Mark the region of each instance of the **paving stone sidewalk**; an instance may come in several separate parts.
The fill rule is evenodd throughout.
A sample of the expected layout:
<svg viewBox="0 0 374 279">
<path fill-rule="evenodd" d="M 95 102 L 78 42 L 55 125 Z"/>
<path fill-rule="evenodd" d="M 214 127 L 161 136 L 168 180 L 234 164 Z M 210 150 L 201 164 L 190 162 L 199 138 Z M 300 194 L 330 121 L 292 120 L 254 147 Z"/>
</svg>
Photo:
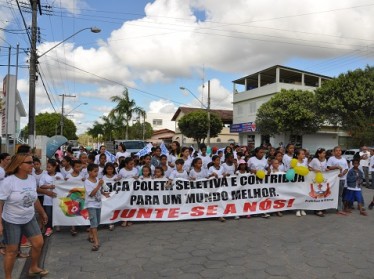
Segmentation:
<svg viewBox="0 0 374 279">
<path fill-rule="evenodd" d="M 45 260 L 45 266 L 50 272 L 47 278 L 62 279 L 87 278 L 179 278 L 269 278 L 280 279 L 284 278 L 307 279 L 320 278 L 353 279 L 374 278 L 374 211 L 368 211 L 368 217 L 359 216 L 359 211 L 355 210 L 349 217 L 340 216 L 332 212 L 323 218 L 315 216 L 310 212 L 306 217 L 296 217 L 293 212 L 287 213 L 282 217 L 273 217 L 269 219 L 255 218 L 235 220 L 231 219 L 223 223 L 213 219 L 207 220 L 175 222 L 141 222 L 127 228 L 116 226 L 114 232 L 102 227 L 99 232 L 102 246 L 98 252 L 91 252 L 91 245 L 87 240 L 87 234 L 83 231 L 75 237 L 70 236 L 68 228 L 51 236 Z M 373 190 L 364 189 L 365 200 L 369 202 L 374 194 Z"/>
</svg>

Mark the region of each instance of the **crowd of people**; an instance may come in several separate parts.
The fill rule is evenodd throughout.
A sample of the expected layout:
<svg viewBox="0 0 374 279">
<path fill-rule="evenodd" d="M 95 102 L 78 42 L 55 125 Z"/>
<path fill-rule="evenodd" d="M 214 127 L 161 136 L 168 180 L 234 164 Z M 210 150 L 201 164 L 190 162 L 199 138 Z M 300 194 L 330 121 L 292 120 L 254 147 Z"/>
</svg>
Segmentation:
<svg viewBox="0 0 374 279">
<path fill-rule="evenodd" d="M 2 218 L 0 225 L 0 234 L 4 237 L 0 249 L 5 256 L 4 262 L 6 278 L 12 270 L 16 256 L 21 254 L 19 247 L 22 235 L 28 239 L 32 246 L 32 262 L 29 272 L 30 276 L 45 276 L 49 272 L 38 267 L 38 260 L 43 242 L 41 231 L 48 237 L 53 233 L 52 220 L 52 212 L 55 184 L 55 180 L 83 180 L 86 190 L 85 203 L 89 213 L 90 225 L 88 240 L 93 244 L 92 251 L 97 251 L 100 246 L 97 233 L 97 229 L 100 223 L 101 197 L 108 194 L 105 189 L 105 182 L 131 178 L 143 180 L 156 179 L 167 179 L 171 182 L 178 178 L 193 180 L 252 173 L 256 174 L 260 171 L 267 173 L 284 173 L 293 168 L 291 161 L 296 158 L 298 166 L 307 167 L 310 171 L 321 172 L 339 169 L 339 195 L 337 213 L 346 217 L 351 211 L 355 201 L 361 215 L 366 216 L 361 189 L 365 181 L 367 188 L 374 188 L 374 181 L 369 182 L 368 173 L 374 174 L 374 151 L 364 146 L 358 156 L 349 163 L 342 155 L 342 149 L 338 146 L 332 150 L 332 154 L 328 154 L 324 148 L 319 148 L 312 157 L 306 149 L 296 147 L 291 143 L 284 148 L 258 147 L 252 150 L 231 144 L 223 149 L 209 148 L 202 143 L 196 151 L 193 147 L 180 146 L 179 142 L 175 141 L 168 146 L 154 146 L 148 154 L 141 156 L 128 153 L 125 146 L 120 144 L 115 155 L 108 152 L 105 146 L 101 146 L 98 153 L 89 152 L 81 145 L 79 155 L 75 157 L 68 147 L 64 154 L 56 153 L 55 158 L 47 160 L 46 169 L 42 171 L 40 158 L 30 156 L 30 147 L 21 147 L 13 157 L 6 153 L 0 154 L 0 211 Z M 305 210 L 296 210 L 296 217 L 306 216 Z M 322 217 L 327 213 L 324 211 L 314 211 L 316 215 Z M 72 226 L 71 234 L 76 236 L 77 230 Z M 39 216 L 39 224 L 35 216 L 34 206 Z M 129 226 L 130 222 L 123 222 L 122 226 Z M 269 218 L 270 214 L 264 214 L 260 217 Z M 374 200 L 368 206 L 371 210 L 374 204 Z M 113 230 L 114 226 L 110 224 L 109 229 Z M 219 221 L 226 221 L 222 216 Z M 278 211 L 277 216 L 283 216 Z"/>
</svg>

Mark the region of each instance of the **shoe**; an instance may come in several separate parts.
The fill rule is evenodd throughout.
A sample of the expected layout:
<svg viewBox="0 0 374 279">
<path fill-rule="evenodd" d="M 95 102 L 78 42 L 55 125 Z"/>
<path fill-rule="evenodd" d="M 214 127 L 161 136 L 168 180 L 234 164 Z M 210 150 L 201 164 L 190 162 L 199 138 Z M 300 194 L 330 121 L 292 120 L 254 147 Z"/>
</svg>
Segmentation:
<svg viewBox="0 0 374 279">
<path fill-rule="evenodd" d="M 372 210 L 374 206 L 374 202 L 371 202 L 369 206 L 368 207 L 369 210 Z"/>
<path fill-rule="evenodd" d="M 320 217 L 324 217 L 325 216 L 323 212 L 321 211 L 319 211 L 316 213 L 315 214 Z"/>
<path fill-rule="evenodd" d="M 220 216 L 218 220 L 221 222 L 225 222 L 227 220 L 225 218 L 221 217 Z"/>
<path fill-rule="evenodd" d="M 47 228 L 46 233 L 45 231 L 45 236 L 49 237 L 49 236 L 53 234 L 53 230 L 51 228 Z"/>
<path fill-rule="evenodd" d="M 368 216 L 369 215 L 365 212 L 367 211 L 362 210 L 364 211 L 360 211 L 360 215 L 364 216 Z"/>
<path fill-rule="evenodd" d="M 278 217 L 282 217 L 283 215 L 283 213 L 281 212 L 276 212 L 276 214 Z"/>
<path fill-rule="evenodd" d="M 246 218 L 249 219 L 251 218 L 251 215 L 247 215 Z"/>
<path fill-rule="evenodd" d="M 76 236 L 77 235 L 77 231 L 75 229 L 71 229 L 70 232 L 72 236 Z"/>
<path fill-rule="evenodd" d="M 91 251 L 98 251 L 99 249 L 99 245 L 93 245 Z"/>
<path fill-rule="evenodd" d="M 303 210 L 301 210 L 301 214 L 302 216 L 306 216 L 307 215 L 305 211 Z"/>
<path fill-rule="evenodd" d="M 47 275 L 48 275 L 49 271 L 44 269 L 43 270 L 36 272 L 29 272 L 28 275 L 30 277 L 43 277 Z"/>
<path fill-rule="evenodd" d="M 296 213 L 297 218 L 298 217 L 301 217 L 302 216 L 300 211 L 298 210 Z"/>
<path fill-rule="evenodd" d="M 337 214 L 341 215 L 346 216 L 349 214 L 343 211 L 337 211 Z"/>
<path fill-rule="evenodd" d="M 263 213 L 261 217 L 263 218 L 267 218 L 266 219 L 270 217 L 270 215 L 265 213 L 264 215 Z"/>
<path fill-rule="evenodd" d="M 114 225 L 112 224 L 110 225 L 109 226 L 109 230 L 112 231 L 114 230 Z"/>
<path fill-rule="evenodd" d="M 234 218 L 235 220 L 239 220 L 241 218 L 239 216 L 235 216 Z"/>
</svg>

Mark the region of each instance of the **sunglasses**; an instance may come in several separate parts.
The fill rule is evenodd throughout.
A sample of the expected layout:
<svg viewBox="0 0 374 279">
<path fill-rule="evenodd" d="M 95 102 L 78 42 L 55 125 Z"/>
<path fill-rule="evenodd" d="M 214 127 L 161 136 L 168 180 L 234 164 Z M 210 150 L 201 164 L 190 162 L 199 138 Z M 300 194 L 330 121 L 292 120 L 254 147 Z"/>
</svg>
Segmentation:
<svg viewBox="0 0 374 279">
<path fill-rule="evenodd" d="M 21 162 L 23 163 L 31 165 L 35 163 L 32 161 L 24 161 L 26 162 Z"/>
</svg>

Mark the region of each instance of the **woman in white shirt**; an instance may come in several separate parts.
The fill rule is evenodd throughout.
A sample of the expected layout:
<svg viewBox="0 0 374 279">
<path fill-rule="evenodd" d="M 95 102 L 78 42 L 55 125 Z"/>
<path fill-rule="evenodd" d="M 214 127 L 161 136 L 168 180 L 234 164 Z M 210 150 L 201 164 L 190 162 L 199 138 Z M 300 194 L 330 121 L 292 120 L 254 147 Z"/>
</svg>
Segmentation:
<svg viewBox="0 0 374 279">
<path fill-rule="evenodd" d="M 33 159 L 31 155 L 21 153 L 14 156 L 8 166 L 5 170 L 8 175 L 2 182 L 0 189 L 0 213 L 2 217 L 2 222 L 0 222 L 0 230 L 4 237 L 6 248 L 4 259 L 4 264 L 5 278 L 8 279 L 12 277 L 12 271 L 16 258 L 18 250 L 18 245 L 22 235 L 26 235 L 32 246 L 32 253 L 31 264 L 28 271 L 29 277 L 44 276 L 48 275 L 48 271 L 39 267 L 39 260 L 43 243 L 43 238 L 39 226 L 35 217 L 35 210 L 37 210 L 42 219 L 43 223 L 47 224 L 48 218 L 37 197 L 37 187 L 35 178 L 31 175 L 33 168 Z"/>
</svg>

